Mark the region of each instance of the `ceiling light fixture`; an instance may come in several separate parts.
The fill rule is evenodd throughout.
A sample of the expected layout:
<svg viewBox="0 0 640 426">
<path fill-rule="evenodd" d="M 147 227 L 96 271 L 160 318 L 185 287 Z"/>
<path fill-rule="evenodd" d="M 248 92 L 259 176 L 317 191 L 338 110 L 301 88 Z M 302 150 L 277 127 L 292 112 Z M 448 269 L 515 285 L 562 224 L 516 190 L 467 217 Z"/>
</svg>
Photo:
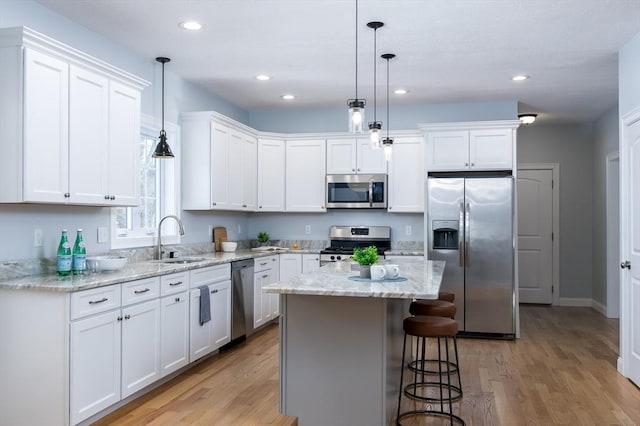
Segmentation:
<svg viewBox="0 0 640 426">
<path fill-rule="evenodd" d="M 162 64 L 162 126 L 159 137 L 159 141 L 152 156 L 154 158 L 173 158 L 174 156 L 167 141 L 166 135 L 166 131 L 164 129 L 164 69 L 165 63 L 170 62 L 170 58 L 164 57 L 157 57 L 156 60 Z"/>
<path fill-rule="evenodd" d="M 179 25 L 180 27 L 186 30 L 194 31 L 199 30 L 202 28 L 202 24 L 198 22 L 194 21 L 184 21 L 186 22 L 181 22 Z"/>
<path fill-rule="evenodd" d="M 374 98 L 374 121 L 369 123 L 368 126 L 370 134 L 371 147 L 374 149 L 378 149 L 381 147 L 380 134 L 382 127 L 382 122 L 377 121 L 377 94 L 376 90 L 377 80 L 377 57 L 376 53 L 377 47 L 377 30 L 383 26 L 384 22 L 375 21 L 367 23 L 367 27 L 374 29 L 374 39 L 373 72 L 374 80 L 373 78 Z"/>
<path fill-rule="evenodd" d="M 260 81 L 266 81 L 270 80 L 271 77 L 269 75 L 263 74 L 259 74 L 261 75 L 256 75 L 255 78 Z"/>
<path fill-rule="evenodd" d="M 389 137 L 390 120 L 389 119 L 389 60 L 395 58 L 396 54 L 387 53 L 380 56 L 387 61 L 387 77 L 386 86 L 387 90 L 386 95 L 387 122 L 386 129 L 386 137 L 382 141 L 382 145 L 384 146 L 384 150 L 385 158 L 387 162 L 391 160 L 393 140 L 394 139 Z"/>
<path fill-rule="evenodd" d="M 284 100 L 291 100 L 295 99 L 295 96 L 291 94 L 285 94 L 280 97 Z"/>
<path fill-rule="evenodd" d="M 530 78 L 528 75 L 520 74 L 512 77 L 512 80 L 515 81 L 524 81 Z"/>
<path fill-rule="evenodd" d="M 349 111 L 348 109 L 349 120 L 349 131 L 352 133 L 363 133 L 363 125 L 365 118 L 365 110 L 364 108 L 367 100 L 358 98 L 358 63 L 357 59 L 358 47 L 358 0 L 355 0 L 355 76 L 355 98 L 348 100 Z"/>
<path fill-rule="evenodd" d="M 537 115 L 538 114 L 531 113 L 527 113 L 525 114 L 519 114 L 518 117 L 522 124 L 531 124 L 536 121 Z"/>
<path fill-rule="evenodd" d="M 404 89 L 396 89 L 395 91 L 394 89 L 394 94 L 401 95 L 403 95 L 408 93 L 408 90 Z"/>
</svg>

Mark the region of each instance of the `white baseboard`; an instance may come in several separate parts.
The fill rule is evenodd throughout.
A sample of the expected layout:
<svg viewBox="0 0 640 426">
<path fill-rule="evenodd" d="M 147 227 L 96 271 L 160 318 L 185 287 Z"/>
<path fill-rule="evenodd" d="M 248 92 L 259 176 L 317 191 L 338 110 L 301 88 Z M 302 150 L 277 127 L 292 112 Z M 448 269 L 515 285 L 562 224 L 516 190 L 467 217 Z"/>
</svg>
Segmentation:
<svg viewBox="0 0 640 426">
<path fill-rule="evenodd" d="M 582 307 L 593 307 L 593 300 L 589 298 L 559 298 L 558 302 L 558 306 Z"/>
<path fill-rule="evenodd" d="M 593 300 L 592 303 L 592 308 L 604 316 L 607 316 L 607 311 L 606 306 L 597 301 Z"/>
</svg>

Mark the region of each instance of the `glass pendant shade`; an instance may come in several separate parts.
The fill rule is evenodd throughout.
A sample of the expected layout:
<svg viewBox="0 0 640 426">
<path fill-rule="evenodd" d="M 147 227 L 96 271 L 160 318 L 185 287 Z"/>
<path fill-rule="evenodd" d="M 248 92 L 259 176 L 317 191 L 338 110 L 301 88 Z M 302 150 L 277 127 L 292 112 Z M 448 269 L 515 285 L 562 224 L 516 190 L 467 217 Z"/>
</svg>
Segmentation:
<svg viewBox="0 0 640 426">
<path fill-rule="evenodd" d="M 363 133 L 364 129 L 363 125 L 365 121 L 365 100 L 353 99 L 348 101 L 349 111 L 348 109 L 349 128 L 350 133 Z"/>
<path fill-rule="evenodd" d="M 154 158 L 174 158 L 174 154 L 173 154 L 167 141 L 166 132 L 164 129 L 164 67 L 165 63 L 170 62 L 170 59 L 165 57 L 157 57 L 155 61 L 162 63 L 162 128 L 159 137 L 159 141 L 152 156 Z"/>
<path fill-rule="evenodd" d="M 392 138 L 387 137 L 383 139 L 382 144 L 384 148 L 384 152 L 385 158 L 387 162 L 391 160 L 392 154 L 392 150 L 393 138 Z"/>
<path fill-rule="evenodd" d="M 375 122 L 369 123 L 370 140 L 372 149 L 381 149 L 381 131 L 382 123 L 377 121 Z"/>
<path fill-rule="evenodd" d="M 389 129 L 390 125 L 389 112 L 389 60 L 395 58 L 396 55 L 391 53 L 387 53 L 380 56 L 386 60 L 387 71 L 386 86 L 386 96 L 387 116 L 387 120 L 386 137 L 383 139 L 382 144 L 384 147 L 384 152 L 386 161 L 389 162 L 392 156 L 392 151 L 393 139 L 389 135 Z"/>
</svg>

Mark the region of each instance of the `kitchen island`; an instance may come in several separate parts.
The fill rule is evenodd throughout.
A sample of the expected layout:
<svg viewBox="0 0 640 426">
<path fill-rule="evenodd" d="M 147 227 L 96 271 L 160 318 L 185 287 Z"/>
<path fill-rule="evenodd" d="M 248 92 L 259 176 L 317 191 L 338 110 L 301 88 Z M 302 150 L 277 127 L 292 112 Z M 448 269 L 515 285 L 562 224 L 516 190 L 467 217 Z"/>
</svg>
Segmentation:
<svg viewBox="0 0 640 426">
<path fill-rule="evenodd" d="M 263 287 L 264 292 L 281 293 L 280 346 L 280 412 L 285 415 L 299 416 L 299 425 L 387 425 L 393 416 L 399 388 L 403 336 L 402 321 L 408 314 L 411 299 L 436 299 L 444 270 L 444 261 L 427 261 L 419 260 L 394 260 L 400 267 L 400 279 L 379 281 L 361 280 L 348 262 L 334 262 L 315 272 L 296 276 L 287 281 Z"/>
</svg>

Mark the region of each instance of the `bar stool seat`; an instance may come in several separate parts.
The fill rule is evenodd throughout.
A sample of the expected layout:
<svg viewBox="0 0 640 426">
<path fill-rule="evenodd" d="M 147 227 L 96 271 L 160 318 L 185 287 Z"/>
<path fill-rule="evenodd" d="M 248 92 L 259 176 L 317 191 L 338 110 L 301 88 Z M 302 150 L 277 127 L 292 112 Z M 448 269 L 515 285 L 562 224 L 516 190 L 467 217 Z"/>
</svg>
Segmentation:
<svg viewBox="0 0 640 426">
<path fill-rule="evenodd" d="M 457 364 L 457 350 L 455 361 L 450 361 L 449 356 L 448 338 L 455 338 L 458 331 L 458 326 L 456 321 L 450 318 L 434 316 L 414 316 L 403 319 L 404 338 L 403 343 L 402 368 L 401 372 L 396 425 L 401 425 L 401 419 L 422 415 L 430 415 L 448 418 L 452 425 L 454 421 L 464 425 L 464 420 L 453 413 L 452 405 L 453 401 L 460 399 L 462 394 L 460 389 L 451 383 L 451 369 L 443 369 L 443 365 L 448 365 L 452 362 Z M 413 382 L 403 386 L 407 336 L 414 336 L 423 340 L 422 349 L 422 359 L 424 359 L 425 346 L 424 338 L 436 338 L 438 342 L 438 373 L 437 380 L 429 381 L 425 379 L 425 371 L 414 369 Z M 417 409 L 401 412 L 401 401 L 403 395 L 415 400 L 427 403 L 426 409 Z M 442 339 L 444 339 L 446 358 L 442 360 Z M 437 396 L 429 393 L 429 389 L 438 389 Z M 448 402 L 448 411 L 445 411 L 445 402 Z M 436 409 L 438 402 L 440 410 Z"/>
<path fill-rule="evenodd" d="M 456 311 L 456 307 L 453 303 L 441 300 L 430 300 L 421 299 L 412 302 L 410 306 L 410 312 L 412 315 L 435 316 L 450 318 L 455 317 Z"/>
</svg>

